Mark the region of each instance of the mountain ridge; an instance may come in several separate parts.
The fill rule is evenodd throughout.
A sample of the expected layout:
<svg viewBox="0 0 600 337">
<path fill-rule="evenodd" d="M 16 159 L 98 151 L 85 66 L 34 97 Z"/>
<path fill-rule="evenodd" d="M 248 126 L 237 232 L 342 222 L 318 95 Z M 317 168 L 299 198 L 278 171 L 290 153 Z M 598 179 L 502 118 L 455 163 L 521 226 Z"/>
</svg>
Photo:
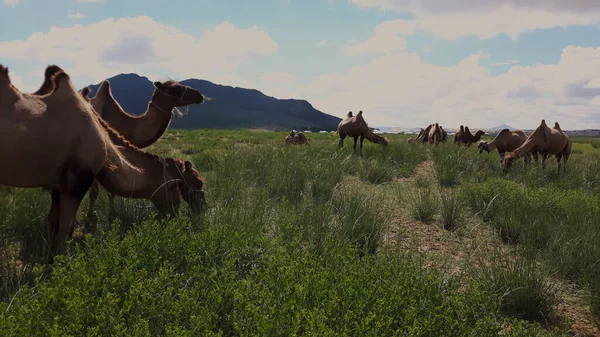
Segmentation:
<svg viewBox="0 0 600 337">
<path fill-rule="evenodd" d="M 280 99 L 267 95 L 256 89 L 251 89 L 218 84 L 202 79 L 191 78 L 178 82 L 200 91 L 213 100 L 197 105 L 189 105 L 189 115 L 182 118 L 174 118 L 169 128 L 182 129 L 214 128 L 227 129 L 254 128 L 263 128 L 273 130 L 294 130 L 335 131 L 341 119 L 315 109 L 308 101 L 300 99 Z M 145 112 L 154 90 L 153 82 L 146 77 L 133 73 L 123 73 L 107 79 L 110 83 L 113 95 L 125 111 L 133 115 L 140 115 Z M 87 85 L 91 89 L 90 97 L 94 97 L 101 83 Z"/>
</svg>

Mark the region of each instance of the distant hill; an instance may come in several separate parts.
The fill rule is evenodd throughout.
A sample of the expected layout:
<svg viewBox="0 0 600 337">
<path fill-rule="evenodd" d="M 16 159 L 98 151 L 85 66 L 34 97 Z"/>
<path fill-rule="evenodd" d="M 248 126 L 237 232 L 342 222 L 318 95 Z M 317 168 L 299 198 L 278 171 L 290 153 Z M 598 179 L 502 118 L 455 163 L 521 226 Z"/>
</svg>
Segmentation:
<svg viewBox="0 0 600 337">
<path fill-rule="evenodd" d="M 516 129 L 506 124 L 501 124 L 503 125 L 499 125 L 495 127 L 491 128 L 491 130 L 502 130 L 507 128 L 512 131 Z"/>
<path fill-rule="evenodd" d="M 180 129 L 217 128 L 227 129 L 250 128 L 262 128 L 274 130 L 294 130 L 335 131 L 341 119 L 324 113 L 315 109 L 307 100 L 287 99 L 279 99 L 265 95 L 258 90 L 219 85 L 208 81 L 196 79 L 190 79 L 179 82 L 200 91 L 213 100 L 199 105 L 189 105 L 189 115 L 182 118 L 174 118 L 170 127 Z M 134 115 L 140 115 L 145 112 L 155 87 L 148 78 L 134 74 L 120 74 L 109 79 L 114 97 L 127 112 Z M 101 83 L 89 86 L 92 90 L 89 97 L 94 97 Z"/>
</svg>

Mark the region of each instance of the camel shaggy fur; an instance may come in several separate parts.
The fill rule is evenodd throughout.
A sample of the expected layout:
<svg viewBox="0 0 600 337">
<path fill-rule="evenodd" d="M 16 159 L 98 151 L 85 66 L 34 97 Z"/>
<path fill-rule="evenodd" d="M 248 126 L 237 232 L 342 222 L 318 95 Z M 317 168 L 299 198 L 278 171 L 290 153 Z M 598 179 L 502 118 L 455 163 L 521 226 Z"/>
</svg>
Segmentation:
<svg viewBox="0 0 600 337">
<path fill-rule="evenodd" d="M 572 141 L 561 129 L 557 121 L 552 129 L 547 126 L 544 118 L 540 124 L 525 141 L 506 158 L 503 163 L 503 168 L 508 169 L 511 165 L 513 161 L 528 154 L 542 153 L 542 164 L 544 168 L 548 155 L 555 155 L 557 162 L 559 173 L 561 166 L 561 159 L 563 166 L 563 170 L 566 170 L 566 165 L 571 153 Z"/>
<path fill-rule="evenodd" d="M 344 119 L 339 123 L 337 131 L 340 138 L 339 147 L 343 147 L 343 141 L 348 136 L 354 139 L 353 149 L 356 150 L 357 141 L 360 137 L 360 155 L 362 155 L 363 142 L 365 138 L 374 143 L 380 144 L 384 146 L 388 146 L 388 141 L 386 138 L 376 135 L 368 126 L 362 115 L 363 111 L 359 111 L 357 115 L 353 116 L 351 110 Z"/>
<path fill-rule="evenodd" d="M 50 225 L 48 236 L 51 250 L 49 261 L 53 261 L 53 254 L 59 254 L 65 251 L 67 237 L 75 220 L 81 201 L 96 176 L 102 172 L 108 173 L 121 167 L 136 170 L 121 154 L 118 148 L 111 142 L 108 134 L 97 120 L 91 107 L 82 99 L 66 73 L 61 71 L 52 77 L 52 91 L 45 95 L 34 95 L 21 92 L 13 86 L 10 80 L 8 69 L 0 64 L 0 157 L 7 158 L 0 167 L 0 185 L 27 188 L 41 188 L 53 191 Z"/>
</svg>

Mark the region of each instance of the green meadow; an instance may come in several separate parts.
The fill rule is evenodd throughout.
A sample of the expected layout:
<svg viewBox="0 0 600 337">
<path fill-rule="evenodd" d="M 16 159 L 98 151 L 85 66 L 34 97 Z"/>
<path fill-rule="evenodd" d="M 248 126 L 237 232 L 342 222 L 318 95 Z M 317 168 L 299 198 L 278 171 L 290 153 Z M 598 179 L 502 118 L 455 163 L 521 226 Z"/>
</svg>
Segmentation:
<svg viewBox="0 0 600 337">
<path fill-rule="evenodd" d="M 454 146 L 451 139 L 438 147 L 407 143 L 408 135 L 388 135 L 390 144 L 386 148 L 365 141 L 362 157 L 352 151 L 351 138 L 339 150 L 337 134 L 306 133 L 310 146 L 286 146 L 283 140 L 288 133 L 259 130 L 169 130 L 157 143 L 145 150 L 162 156 L 192 160 L 206 181 L 206 196 L 210 207 L 203 216 L 192 216 L 183 202 L 178 219 L 158 221 L 148 201 L 116 198 L 117 220 L 108 223 L 108 199 L 103 189 L 96 206 L 99 220 L 96 227 L 83 221 L 87 206 L 87 195 L 80 209 L 79 222 L 68 254 L 57 257 L 51 266 L 43 265 L 50 195 L 39 190 L 0 187 L 0 331 L 2 336 L 494 336 L 583 336 L 597 334 L 600 320 L 600 141 L 594 138 L 576 138 L 566 172 L 558 174 L 553 156 L 545 169 L 535 164 L 525 168 L 521 159 L 507 174 L 501 171 L 497 152 L 479 154 L 476 145 L 469 148 Z"/>
</svg>

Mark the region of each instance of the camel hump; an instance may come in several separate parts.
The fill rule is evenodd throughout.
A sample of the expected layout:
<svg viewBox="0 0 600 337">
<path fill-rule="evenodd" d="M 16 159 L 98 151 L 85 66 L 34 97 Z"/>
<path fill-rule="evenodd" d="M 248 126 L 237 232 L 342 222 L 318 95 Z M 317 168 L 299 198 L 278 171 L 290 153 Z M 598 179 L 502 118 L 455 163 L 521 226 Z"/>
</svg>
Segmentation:
<svg viewBox="0 0 600 337">
<path fill-rule="evenodd" d="M 47 78 L 49 79 L 54 75 L 60 72 L 64 72 L 64 70 L 58 66 L 56 65 L 50 65 L 46 68 L 45 73 L 45 78 Z"/>
<path fill-rule="evenodd" d="M 541 121 L 541 125 L 546 126 L 547 126 L 545 120 L 546 119 L 542 119 Z"/>
<path fill-rule="evenodd" d="M 353 115 L 352 111 L 350 111 L 347 113 L 347 117 L 353 117 Z"/>
<path fill-rule="evenodd" d="M 357 113 L 357 117 L 362 115 L 363 111 L 361 110 Z"/>
<path fill-rule="evenodd" d="M 60 89 L 67 88 L 72 86 L 70 79 L 70 76 L 64 72 L 60 72 L 53 77 L 54 92 L 58 91 Z"/>
<path fill-rule="evenodd" d="M 9 85 L 11 83 L 8 74 L 9 73 L 8 68 L 0 64 L 0 75 L 5 76 L 8 81 Z"/>
<path fill-rule="evenodd" d="M 509 132 L 511 131 L 507 128 L 503 129 L 499 132 L 502 133 L 504 133 Z"/>
<path fill-rule="evenodd" d="M 98 92 L 110 93 L 111 91 L 111 86 L 109 80 L 104 80 L 101 85 L 99 89 L 98 88 Z"/>
<path fill-rule="evenodd" d="M 560 126 L 558 122 L 555 122 L 555 123 L 554 127 L 559 130 L 561 130 Z"/>
<path fill-rule="evenodd" d="M 464 131 L 464 126 L 462 125 L 460 125 L 460 131 Z"/>
</svg>

